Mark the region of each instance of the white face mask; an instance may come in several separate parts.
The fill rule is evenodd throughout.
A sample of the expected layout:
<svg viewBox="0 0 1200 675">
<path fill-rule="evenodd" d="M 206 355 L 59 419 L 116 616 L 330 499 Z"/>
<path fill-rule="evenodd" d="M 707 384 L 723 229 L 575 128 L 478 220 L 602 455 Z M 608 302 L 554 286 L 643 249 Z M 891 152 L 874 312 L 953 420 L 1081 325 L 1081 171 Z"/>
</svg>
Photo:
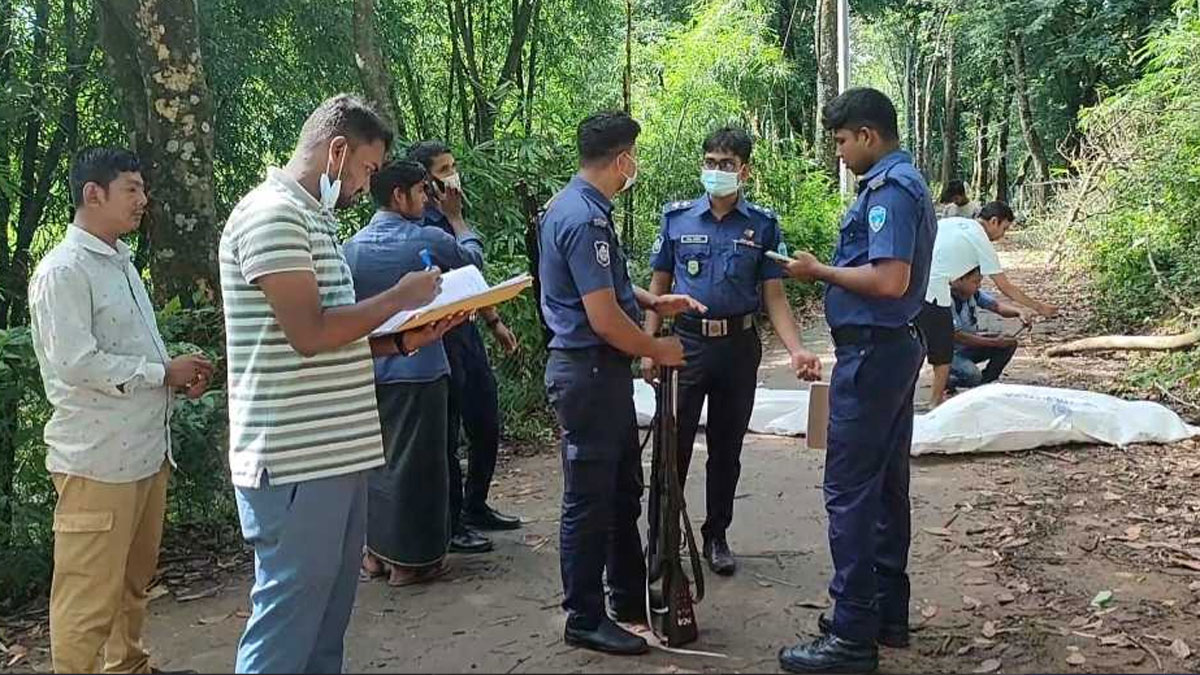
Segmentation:
<svg viewBox="0 0 1200 675">
<path fill-rule="evenodd" d="M 341 177 L 348 148 L 343 153 L 339 166 L 336 178 L 330 183 L 329 173 L 332 167 L 332 144 L 331 144 L 326 171 L 321 175 L 319 180 L 320 202 L 323 208 L 331 211 L 336 208 L 337 203 L 340 196 L 341 186 Z"/>
<path fill-rule="evenodd" d="M 708 194 L 715 197 L 724 197 L 733 194 L 741 188 L 740 174 L 736 172 L 727 172 L 716 169 L 703 169 L 701 175 L 701 182 Z"/>
<path fill-rule="evenodd" d="M 442 182 L 447 188 L 461 191 L 462 189 L 461 175 L 456 172 L 446 177 Z"/>
<path fill-rule="evenodd" d="M 637 161 L 630 154 L 628 155 L 634 166 L 632 175 L 621 172 L 625 177 L 625 182 L 622 188 L 622 192 L 629 190 L 637 181 L 638 169 Z"/>
</svg>

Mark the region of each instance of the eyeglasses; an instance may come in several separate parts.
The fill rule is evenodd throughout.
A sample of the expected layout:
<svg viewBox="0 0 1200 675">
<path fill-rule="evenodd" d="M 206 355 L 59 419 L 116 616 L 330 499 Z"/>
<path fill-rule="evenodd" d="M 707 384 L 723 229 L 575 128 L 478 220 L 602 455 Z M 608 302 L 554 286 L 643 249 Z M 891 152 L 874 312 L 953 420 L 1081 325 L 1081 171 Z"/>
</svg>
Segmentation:
<svg viewBox="0 0 1200 675">
<path fill-rule="evenodd" d="M 719 170 L 725 172 L 735 172 L 741 169 L 741 162 L 736 159 L 729 158 L 718 160 L 710 158 L 705 158 L 702 163 L 702 167 L 707 170 Z"/>
</svg>

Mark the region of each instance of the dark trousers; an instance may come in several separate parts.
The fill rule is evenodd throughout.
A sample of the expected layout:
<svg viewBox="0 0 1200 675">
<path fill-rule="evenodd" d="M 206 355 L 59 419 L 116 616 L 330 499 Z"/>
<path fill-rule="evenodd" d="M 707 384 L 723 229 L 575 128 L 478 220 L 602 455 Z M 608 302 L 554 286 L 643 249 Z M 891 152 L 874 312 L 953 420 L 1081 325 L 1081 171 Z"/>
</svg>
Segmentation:
<svg viewBox="0 0 1200 675">
<path fill-rule="evenodd" d="M 884 343 L 838 345 L 830 390 L 830 423 L 824 479 L 824 497 L 829 520 L 829 540 L 835 571 L 829 590 L 835 601 L 833 622 L 836 635 L 858 641 L 875 641 L 881 622 L 891 626 L 907 626 L 910 588 L 906 571 L 911 531 L 909 458 L 913 423 L 913 394 L 925 349 L 915 334 Z"/>
<path fill-rule="evenodd" d="M 955 350 L 951 364 L 949 379 L 950 386 L 958 388 L 970 388 L 998 380 L 1004 370 L 1015 354 L 1016 345 L 1009 347 L 962 347 Z M 982 372 L 976 364 L 987 362 Z"/>
<path fill-rule="evenodd" d="M 646 572 L 638 524 L 643 479 L 632 393 L 630 359 L 606 347 L 576 350 L 551 350 L 544 375 L 548 395 L 562 429 L 562 457 L 564 480 L 560 534 L 560 566 L 569 626 L 584 629 L 595 628 L 605 615 L 603 579 L 607 579 L 614 606 L 640 604 L 644 596 Z"/>
<path fill-rule="evenodd" d="M 720 338 L 707 338 L 681 330 L 677 331 L 684 345 L 687 363 L 679 372 L 678 420 L 679 473 L 682 483 L 687 477 L 703 402 L 708 398 L 708 411 L 705 431 L 708 455 L 705 468 L 706 486 L 706 517 L 701 529 L 704 539 L 723 538 L 733 519 L 733 504 L 741 467 L 740 457 L 754 402 L 758 366 L 761 360 L 761 344 L 756 331 L 752 329 Z"/>
<path fill-rule="evenodd" d="M 451 372 L 448 420 L 448 447 L 450 494 L 449 504 L 453 528 L 457 529 L 463 511 L 480 513 L 485 510 L 490 486 L 496 467 L 501 429 L 496 382 L 482 337 L 474 324 L 465 324 L 443 337 Z M 468 464 L 465 487 L 458 454 L 461 442 L 460 428 L 466 435 Z"/>
</svg>

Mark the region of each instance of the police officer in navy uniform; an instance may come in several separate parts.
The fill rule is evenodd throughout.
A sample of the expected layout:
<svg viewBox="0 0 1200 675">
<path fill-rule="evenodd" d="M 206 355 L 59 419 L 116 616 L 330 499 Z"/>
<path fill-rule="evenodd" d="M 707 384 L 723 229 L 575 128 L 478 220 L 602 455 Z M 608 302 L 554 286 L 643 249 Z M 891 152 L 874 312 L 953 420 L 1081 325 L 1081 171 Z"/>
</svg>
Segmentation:
<svg viewBox="0 0 1200 675">
<path fill-rule="evenodd" d="M 631 285 L 626 258 L 612 224 L 613 197 L 633 184 L 637 171 L 635 142 L 641 127 L 625 113 L 598 113 L 583 120 L 577 130 L 580 170 L 550 202 L 541 222 L 539 236 L 541 303 L 551 336 L 545 380 L 549 398 L 561 426 L 564 481 L 560 538 L 560 563 L 568 616 L 564 636 L 567 644 L 615 654 L 638 654 L 649 649 L 644 639 L 620 628 L 606 612 L 603 579 L 608 581 L 612 613 L 617 620 L 645 622 L 645 568 L 638 524 L 643 475 L 632 393 L 631 357 L 649 356 L 659 364 L 675 366 L 683 364 L 683 348 L 677 337 L 655 338 L 641 331 L 639 306 L 670 315 L 683 311 L 703 313 L 703 306 L 684 295 L 655 296 Z"/>
<path fill-rule="evenodd" d="M 493 541 L 480 531 L 486 530 L 509 530 L 521 527 L 521 518 L 497 511 L 486 502 L 497 463 L 501 428 L 497 384 L 482 336 L 474 322 L 468 322 L 447 332 L 443 339 L 450 370 L 447 448 L 449 462 L 451 533 L 449 551 L 459 553 L 479 553 L 493 550 Z M 408 148 L 407 158 L 424 165 L 431 179 L 431 200 L 425 211 L 424 225 L 440 228 L 455 237 L 469 228 L 463 212 L 464 195 L 455 157 L 448 146 L 437 140 L 425 140 Z M 507 354 L 513 354 L 519 346 L 517 340 L 494 307 L 480 310 L 479 315 Z M 466 434 L 468 466 L 464 482 L 459 460 L 460 430 Z"/>
<path fill-rule="evenodd" d="M 824 126 L 834 133 L 839 155 L 859 178 L 857 199 L 843 219 L 832 266 L 824 265 L 809 253 L 799 253 L 786 270 L 795 279 L 824 281 L 826 315 L 836 347 L 836 364 L 831 377 L 828 441 L 823 489 L 829 521 L 829 541 L 835 570 L 829 591 L 835 602 L 832 618 L 820 617 L 822 637 L 779 651 L 780 665 L 789 672 L 868 672 L 878 668 L 878 644 L 900 648 L 908 645 L 909 580 L 906 573 L 910 536 L 909 465 L 915 384 L 924 355 L 924 345 L 913 324 L 925 297 L 936 227 L 934 208 L 926 183 L 908 155 L 899 149 L 895 107 L 885 95 L 873 89 L 855 88 L 833 99 L 822 112 Z"/>
<path fill-rule="evenodd" d="M 786 251 L 776 213 L 745 200 L 741 189 L 749 175 L 753 140 L 743 128 L 725 127 L 712 132 L 704 141 L 700 180 L 707 194 L 695 200 L 670 202 L 664 206 L 661 231 L 653 246 L 651 293 L 679 292 L 695 298 L 707 306 L 707 315 L 681 314 L 673 325 L 684 345 L 687 364 L 679 373 L 678 443 L 681 479 L 687 475 L 702 407 L 707 397 L 706 518 L 701 528 L 705 559 L 716 574 L 731 575 L 737 564 L 727 542 L 726 531 L 731 524 L 743 441 L 753 409 L 761 349 L 755 318 L 764 307 L 778 336 L 790 353 L 790 365 L 802 379 L 820 379 L 820 360 L 804 348 L 783 288 L 784 269 L 764 255 L 764 250 Z M 662 319 L 650 310 L 645 321 L 648 333 L 656 334 Z M 643 374 L 648 382 L 654 377 L 652 361 L 643 359 Z"/>
</svg>

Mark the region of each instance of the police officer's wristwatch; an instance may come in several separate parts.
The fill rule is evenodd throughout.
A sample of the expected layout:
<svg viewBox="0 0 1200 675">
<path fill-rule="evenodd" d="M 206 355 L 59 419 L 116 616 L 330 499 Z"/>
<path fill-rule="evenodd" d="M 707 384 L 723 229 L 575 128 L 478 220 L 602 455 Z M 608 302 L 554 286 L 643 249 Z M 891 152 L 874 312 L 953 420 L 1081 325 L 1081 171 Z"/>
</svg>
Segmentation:
<svg viewBox="0 0 1200 675">
<path fill-rule="evenodd" d="M 405 333 L 401 332 L 394 335 L 393 340 L 400 355 L 407 357 L 415 355 L 420 349 L 419 347 L 409 350 L 406 349 L 404 344 L 403 337 Z"/>
</svg>

